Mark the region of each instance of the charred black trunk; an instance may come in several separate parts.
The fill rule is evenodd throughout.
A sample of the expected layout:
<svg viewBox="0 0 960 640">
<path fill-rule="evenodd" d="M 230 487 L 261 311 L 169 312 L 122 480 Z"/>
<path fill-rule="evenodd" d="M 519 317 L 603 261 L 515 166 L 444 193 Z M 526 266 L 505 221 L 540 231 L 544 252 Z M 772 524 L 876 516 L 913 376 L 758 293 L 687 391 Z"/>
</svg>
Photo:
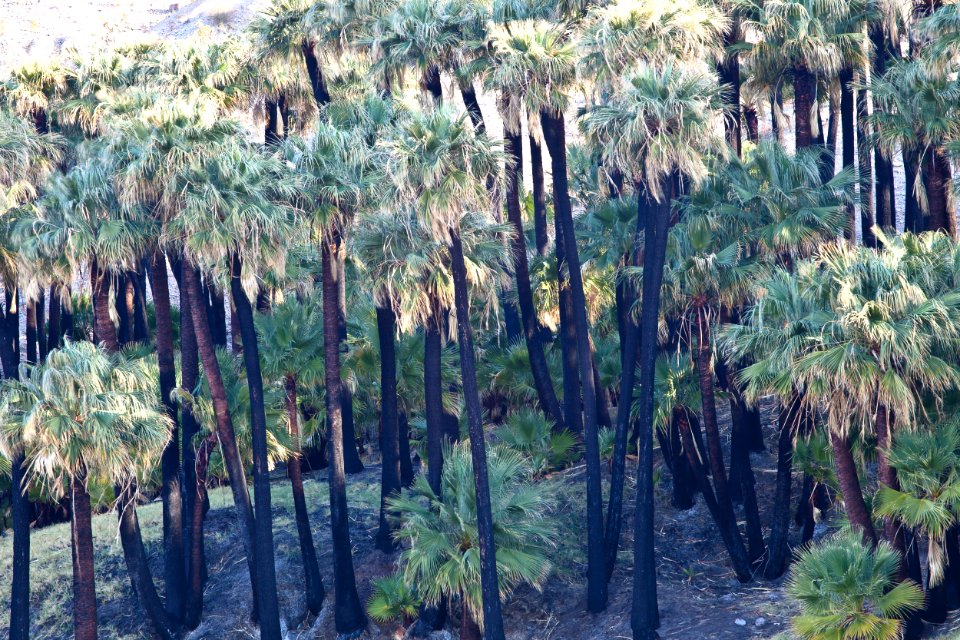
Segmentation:
<svg viewBox="0 0 960 640">
<path fill-rule="evenodd" d="M 395 515 L 388 513 L 387 500 L 400 494 L 401 486 L 399 428 L 395 344 L 396 318 L 392 308 L 385 306 L 378 306 L 376 310 L 381 369 L 381 395 L 380 446 L 382 458 L 380 510 L 379 519 L 379 528 L 375 539 L 376 547 L 385 553 L 391 553 L 397 548 L 393 537 L 395 522 Z"/>
</svg>

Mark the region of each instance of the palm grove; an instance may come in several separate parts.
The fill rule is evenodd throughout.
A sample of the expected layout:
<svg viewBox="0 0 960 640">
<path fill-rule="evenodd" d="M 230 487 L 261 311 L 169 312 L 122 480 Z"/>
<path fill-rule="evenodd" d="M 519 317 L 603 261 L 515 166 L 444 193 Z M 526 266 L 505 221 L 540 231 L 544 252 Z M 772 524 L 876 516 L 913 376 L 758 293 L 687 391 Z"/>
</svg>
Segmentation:
<svg viewBox="0 0 960 640">
<path fill-rule="evenodd" d="M 270 474 L 279 464 L 290 481 L 307 607 L 314 615 L 332 601 L 337 634 L 354 638 L 368 618 L 405 620 L 422 637 L 457 617 L 462 638 L 504 639 L 503 599 L 518 585 L 544 585 L 558 536 L 540 477 L 571 464 L 584 465 L 585 608 L 602 613 L 616 563 L 632 558 L 632 637 L 654 638 L 659 623 L 653 511 L 661 474 L 669 479 L 669 510 L 705 503 L 738 581 L 777 580 L 827 518 L 842 531 L 797 556 L 787 587 L 801 607 L 793 629 L 804 638 L 916 637 L 960 605 L 960 278 L 951 163 L 960 146 L 959 5 L 865 0 L 624 0 L 606 3 L 453 0 L 277 1 L 239 37 L 182 44 L 130 46 L 15 68 L 0 90 L 0 184 L 3 193 L 0 442 L 13 541 L 10 635 L 15 640 L 31 637 L 30 534 L 33 521 L 68 513 L 72 553 L 74 634 L 80 640 L 98 637 L 92 517 L 113 509 L 130 584 L 154 634 L 173 639 L 202 623 L 207 579 L 204 528 L 210 482 L 229 484 L 252 593 L 250 617 L 264 638 L 281 638 Z M 382 483 L 376 548 L 396 557 L 397 575 L 377 581 L 369 605 L 361 603 L 352 553 L 347 475 L 362 470 L 366 439 L 380 452 Z M 327 467 L 330 536 L 310 519 L 303 475 L 307 456 Z M 162 501 L 162 576 L 153 575 L 136 511 L 144 496 Z M 750 454 L 764 448 L 765 429 L 777 447 L 774 494 L 759 496 Z M 333 576 L 321 575 L 317 549 L 332 548 Z"/>
</svg>

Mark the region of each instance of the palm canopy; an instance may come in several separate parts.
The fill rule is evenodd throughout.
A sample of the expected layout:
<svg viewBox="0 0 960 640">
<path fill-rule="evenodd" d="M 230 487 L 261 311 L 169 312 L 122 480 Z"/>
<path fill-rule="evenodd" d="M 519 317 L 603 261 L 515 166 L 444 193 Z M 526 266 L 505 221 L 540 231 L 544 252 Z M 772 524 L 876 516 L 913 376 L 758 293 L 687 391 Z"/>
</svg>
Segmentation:
<svg viewBox="0 0 960 640">
<path fill-rule="evenodd" d="M 483 625 L 480 582 L 480 562 L 473 466 L 468 443 L 462 442 L 445 451 L 442 478 L 442 502 L 430 487 L 424 474 L 418 475 L 411 490 L 387 502 L 392 510 L 400 514 L 401 526 L 395 537 L 408 544 L 400 558 L 406 583 L 417 588 L 425 603 L 436 604 L 443 597 L 460 596 L 476 621 Z M 547 553 L 555 545 L 556 533 L 547 518 L 551 505 L 547 495 L 529 480 L 528 463 L 519 453 L 503 446 L 492 446 L 488 452 L 490 494 L 500 595 L 504 597 L 523 582 L 540 589 L 552 569 Z"/>
<path fill-rule="evenodd" d="M 498 191 L 504 155 L 500 144 L 485 134 L 476 132 L 466 114 L 456 112 L 447 107 L 409 114 L 383 143 L 387 153 L 386 164 L 387 182 L 391 191 L 391 197 L 414 212 L 421 224 L 430 229 L 434 238 L 445 243 L 459 230 L 461 217 L 468 213 L 492 212 L 492 195 L 486 184 L 487 176 L 495 176 L 493 191 Z"/>
<path fill-rule="evenodd" d="M 41 114 L 48 115 L 52 103 L 59 99 L 65 89 L 66 77 L 63 67 L 57 62 L 46 64 L 33 62 L 14 69 L 7 80 L 0 88 L 0 98 L 16 113 L 21 116 L 28 116 L 35 119 Z"/>
<path fill-rule="evenodd" d="M 54 498 L 63 498 L 75 478 L 90 483 L 126 486 L 151 471 L 170 438 L 173 425 L 161 406 L 155 373 L 145 359 L 129 358 L 122 353 L 111 355 L 92 343 L 68 341 L 63 348 L 52 351 L 42 365 L 27 366 L 21 381 L 8 379 L 3 384 L 0 430 L 0 447 L 6 452 L 22 448 L 28 474 Z"/>
<path fill-rule="evenodd" d="M 323 380 L 323 356 L 322 319 L 318 302 L 309 299 L 302 301 L 288 297 L 280 304 L 273 306 L 269 314 L 257 314 L 256 321 L 258 341 L 264 376 L 275 381 L 287 376 L 293 376 L 303 385 L 313 385 Z"/>
<path fill-rule="evenodd" d="M 662 183 L 677 172 L 696 185 L 708 175 L 708 158 L 710 154 L 723 154 L 724 146 L 718 127 L 722 113 L 722 95 L 715 75 L 685 65 L 669 63 L 656 67 L 642 63 L 618 88 L 607 103 L 588 110 L 581 120 L 581 129 L 609 166 L 615 168 L 636 183 L 642 184 L 659 200 L 662 196 Z"/>
</svg>

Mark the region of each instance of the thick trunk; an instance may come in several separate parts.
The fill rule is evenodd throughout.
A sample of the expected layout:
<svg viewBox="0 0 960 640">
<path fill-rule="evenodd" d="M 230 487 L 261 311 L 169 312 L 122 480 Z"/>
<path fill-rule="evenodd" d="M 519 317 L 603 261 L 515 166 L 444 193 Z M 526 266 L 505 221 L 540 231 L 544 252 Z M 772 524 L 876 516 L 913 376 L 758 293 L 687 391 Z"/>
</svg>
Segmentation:
<svg viewBox="0 0 960 640">
<path fill-rule="evenodd" d="M 289 374 L 285 378 L 285 399 L 290 435 L 295 447 L 294 455 L 287 461 L 287 469 L 292 491 L 297 529 L 304 571 L 306 604 L 309 611 L 315 615 L 319 614 L 325 597 L 325 593 L 312 534 L 303 486 L 299 418 L 299 404 L 297 398 L 297 381 L 295 375 Z"/>
<path fill-rule="evenodd" d="M 483 640 L 483 635 L 478 624 L 467 606 L 463 603 L 461 617 L 461 623 L 459 631 L 459 636 L 460 640 Z"/>
<path fill-rule="evenodd" d="M 255 561 L 256 551 L 254 540 L 255 521 L 247 487 L 245 470 L 239 453 L 229 408 L 229 404 L 207 318 L 207 306 L 202 295 L 200 274 L 187 260 L 183 260 L 183 271 L 184 291 L 188 299 L 198 349 L 208 383 L 215 416 L 217 433 L 224 463 L 227 470 L 236 511 L 240 536 L 244 546 L 253 595 L 253 620 L 259 619 L 259 584 Z"/>
<path fill-rule="evenodd" d="M 868 94 L 866 90 L 861 89 L 856 91 L 856 133 L 858 176 L 858 188 L 861 226 L 864 244 L 869 247 L 876 248 L 878 239 L 871 229 L 877 222 L 874 209 L 873 186 L 873 166 L 871 148 L 869 142 L 869 124 L 867 119 L 869 115 Z"/>
<path fill-rule="evenodd" d="M 392 553 L 396 547 L 393 536 L 394 530 L 394 516 L 388 513 L 387 500 L 398 495 L 401 488 L 398 407 L 395 346 L 396 318 L 392 308 L 378 306 L 376 310 L 378 337 L 380 348 L 381 376 L 381 396 L 380 445 L 382 460 L 379 526 L 375 541 L 376 547 L 385 553 Z"/>
<path fill-rule="evenodd" d="M 182 511 L 183 503 L 181 492 L 180 442 L 178 428 L 176 403 L 171 397 L 171 392 L 177 386 L 175 363 L 174 342 L 166 258 L 160 250 L 154 250 L 151 261 L 150 276 L 156 319 L 156 347 L 158 363 L 160 392 L 165 411 L 173 423 L 173 437 L 162 454 L 161 463 L 163 519 L 164 570 L 166 605 L 166 611 L 174 620 L 181 621 L 184 611 L 185 581 L 185 560 Z"/>
<path fill-rule="evenodd" d="M 208 290 L 209 302 L 209 314 L 212 336 L 215 346 L 219 348 L 225 348 L 227 344 L 226 311 L 225 298 L 224 292 L 217 286 L 211 284 Z M 242 334 L 239 325 L 236 328 L 238 332 Z"/>
<path fill-rule="evenodd" d="M 71 495 L 72 503 L 71 526 L 73 580 L 73 602 L 74 640 L 96 640 L 98 636 L 97 625 L 97 611 L 95 583 L 91 500 L 82 477 L 74 477 L 71 482 Z"/>
<path fill-rule="evenodd" d="M 759 141 L 759 117 L 756 108 L 750 105 L 745 105 L 743 111 L 743 115 L 746 126 L 748 140 L 753 144 L 757 144 Z"/>
<path fill-rule="evenodd" d="M 957 239 L 957 222 L 951 196 L 952 184 L 952 172 L 949 160 L 941 150 L 931 149 L 924 156 L 923 166 L 929 209 L 928 230 L 945 232 L 953 238 Z"/>
<path fill-rule="evenodd" d="M 893 418 L 885 405 L 878 404 L 875 419 L 875 428 L 877 439 L 877 456 L 878 482 L 895 490 L 900 490 L 897 471 L 889 462 L 889 453 L 892 441 Z M 883 521 L 883 537 L 900 555 L 900 578 L 904 580 L 907 576 L 905 557 L 907 553 L 903 528 L 897 520 L 887 516 Z"/>
<path fill-rule="evenodd" d="M 308 41 L 301 44 L 301 49 L 304 57 L 312 92 L 317 108 L 322 110 L 330 101 L 330 96 L 316 54 L 314 42 Z"/>
<path fill-rule="evenodd" d="M 421 90 L 431 97 L 435 105 L 439 106 L 442 102 L 442 87 L 439 67 L 435 65 L 431 64 L 424 71 L 420 81 Z"/>
<path fill-rule="evenodd" d="M 508 165 L 506 195 L 508 218 L 514 230 L 514 237 L 512 243 L 514 268 L 517 285 L 517 293 L 523 326 L 523 333 L 539 402 L 543 411 L 554 421 L 556 428 L 564 429 L 563 413 L 552 382 L 540 335 L 539 324 L 534 304 L 530 280 L 520 198 L 523 162 L 522 157 L 522 137 L 518 134 L 507 134 L 506 139 L 506 148 L 512 160 Z"/>
<path fill-rule="evenodd" d="M 837 478 L 848 518 L 853 529 L 858 530 L 864 541 L 872 547 L 877 545 L 877 538 L 872 520 L 866 504 L 857 472 L 857 468 L 847 436 L 834 432 L 830 434 L 834 458 Z"/>
<path fill-rule="evenodd" d="M 621 352 L 621 376 L 615 430 L 615 436 L 606 524 L 604 533 L 608 579 L 612 575 L 617 555 L 622 524 L 622 513 L 628 431 L 631 415 L 639 341 L 639 329 L 629 309 L 637 294 L 624 278 L 618 285 L 620 308 L 619 320 L 622 345 Z M 640 249 L 639 245 L 645 220 L 655 209 L 643 195 L 638 195 L 637 222 L 632 254 L 629 258 L 629 264 L 639 266 Z"/>
<path fill-rule="evenodd" d="M 556 235 L 555 249 L 557 262 L 559 325 L 562 371 L 563 403 L 564 421 L 568 429 L 577 436 L 583 436 L 583 421 L 579 374 L 579 367 L 576 344 L 576 328 L 573 316 L 573 305 L 569 279 L 568 275 L 569 271 L 564 244 L 564 236 L 559 219 L 555 217 Z"/>
<path fill-rule="evenodd" d="M 132 485 L 124 489 L 117 487 L 118 502 L 119 534 L 124 558 L 138 601 L 150 620 L 155 634 L 163 640 L 173 640 L 178 637 L 178 623 L 168 615 L 154 585 L 143 543 L 136 511 L 136 491 Z"/>
<path fill-rule="evenodd" d="M 793 395 L 787 406 L 780 409 L 778 421 L 779 430 L 776 481 L 773 513 L 771 519 L 771 529 L 767 547 L 768 551 L 764 574 L 765 579 L 776 579 L 786 571 L 790 556 L 789 538 L 790 526 L 790 512 L 792 477 L 793 435 L 797 430 L 801 416 L 801 401 L 799 396 Z"/>
<path fill-rule="evenodd" d="M 919 176 L 922 181 L 920 156 L 919 151 L 912 147 L 905 147 L 902 151 L 902 156 L 905 174 L 905 196 L 904 219 L 904 230 L 916 233 L 926 231 L 929 220 L 923 214 L 920 197 L 915 184 Z M 881 176 L 877 175 L 878 189 Z M 878 215 L 882 214 L 878 208 Z M 892 175 L 892 162 L 890 165 Z M 878 172 L 881 165 L 878 164 Z"/>
<path fill-rule="evenodd" d="M 12 529 L 13 536 L 12 553 L 12 575 L 9 636 L 10 640 L 28 640 L 30 625 L 30 575 L 29 571 L 30 557 L 30 506 L 25 483 L 24 459 L 22 454 L 16 454 L 12 460 L 11 493 Z"/>
<path fill-rule="evenodd" d="M 546 194 L 543 164 L 543 156 L 540 142 L 536 135 L 530 133 L 528 137 L 530 145 L 533 208 L 534 212 L 534 225 L 537 251 L 540 256 L 547 256 L 548 239 L 546 205 Z"/>
<path fill-rule="evenodd" d="M 813 77 L 805 66 L 799 64 L 794 67 L 795 146 L 797 150 L 810 147 L 813 143 L 811 119 L 813 115 Z"/>
<path fill-rule="evenodd" d="M 133 341 L 144 344 L 150 340 L 147 312 L 146 287 L 146 274 L 143 266 L 138 266 L 138 270 L 129 272 L 129 277 L 133 285 L 133 312 L 132 316 L 133 326 Z"/>
<path fill-rule="evenodd" d="M 551 157 L 553 173 L 555 214 L 563 231 L 564 250 L 567 261 L 576 337 L 576 348 L 583 403 L 583 436 L 587 474 L 586 502 L 587 534 L 587 607 L 590 612 L 598 613 L 606 608 L 608 600 L 606 558 L 604 550 L 603 511 L 597 413 L 597 392 L 593 372 L 589 328 L 584 291 L 567 183 L 565 123 L 563 115 L 544 110 L 540 113 L 544 135 Z"/>
<path fill-rule="evenodd" d="M 336 253 L 338 249 L 336 242 L 324 241 L 322 248 L 322 281 L 324 350 L 326 402 L 330 444 L 330 464 L 328 472 L 331 530 L 334 562 L 335 626 L 339 634 L 352 634 L 366 628 L 366 618 L 357 592 L 350 538 L 344 463 L 344 436 L 343 429 L 338 310 L 339 306 L 338 297 Z"/>
<path fill-rule="evenodd" d="M 457 317 L 461 319 L 457 324 L 464 401 L 467 414 L 475 483 L 481 589 L 485 631 L 485 640 L 504 640 L 504 634 L 499 589 L 485 443 L 482 420 L 482 411 L 476 377 L 476 368 L 472 328 L 469 319 L 469 301 L 466 269 L 461 241 L 456 231 L 451 228 L 451 240 L 448 248 L 450 253 Z"/>
<path fill-rule="evenodd" d="M 113 353 L 118 352 L 120 345 L 114 324 L 110 316 L 110 309 L 113 302 L 110 297 L 110 278 L 108 273 L 100 268 L 97 260 L 93 258 L 91 269 L 91 281 L 93 300 L 93 308 L 96 338 L 106 351 Z"/>
<path fill-rule="evenodd" d="M 680 510 L 685 510 L 693 508 L 696 488 L 692 470 L 686 457 L 678 424 L 678 420 L 674 418 L 670 422 L 668 429 L 657 429 L 655 433 L 664 459 L 665 464 L 672 474 L 672 488 L 671 505 Z"/>
<path fill-rule="evenodd" d="M 460 80 L 459 85 L 465 106 L 477 133 L 481 133 L 485 131 L 485 123 L 475 89 L 472 82 L 468 80 Z"/>
<path fill-rule="evenodd" d="M 204 505 L 207 500 L 207 472 L 211 455 L 217 444 L 216 434 L 212 434 L 203 440 L 196 454 L 195 475 L 195 482 L 187 487 L 193 496 L 189 502 L 192 510 L 190 521 L 190 551 L 188 585 L 186 597 L 184 622 L 187 629 L 193 630 L 200 624 L 203 605 L 203 595 L 205 579 L 204 522 Z"/>
<path fill-rule="evenodd" d="M 255 527 L 254 532 L 256 568 L 258 582 L 261 639 L 280 640 L 281 634 L 275 570 L 269 460 L 264 394 L 257 335 L 254 320 L 254 311 L 241 283 L 242 261 L 235 254 L 230 284 L 232 299 L 236 308 L 244 345 L 243 358 L 250 401 L 250 410 L 255 508 Z"/>
<path fill-rule="evenodd" d="M 279 112 L 278 103 L 277 99 L 266 99 L 264 105 L 264 144 L 269 147 L 274 147 L 280 144 L 282 140 L 281 131 L 281 120 Z"/>
<path fill-rule="evenodd" d="M 669 178 L 663 182 L 664 192 L 661 202 L 652 203 L 644 220 L 643 270 L 650 276 L 643 279 L 641 295 L 641 309 L 639 341 L 639 376 L 640 392 L 637 423 L 638 461 L 635 517 L 634 524 L 634 576 L 632 594 L 631 625 L 633 640 L 651 640 L 657 637 L 656 629 L 659 625 L 659 613 L 657 603 L 656 561 L 654 551 L 653 425 L 655 364 L 656 360 L 661 288 L 670 216 L 670 199 L 674 182 Z"/>
<path fill-rule="evenodd" d="M 840 99 L 840 117 L 842 148 L 842 165 L 845 170 L 853 171 L 856 157 L 854 88 L 850 85 L 853 81 L 853 73 L 852 68 L 844 67 L 839 74 L 839 80 L 841 92 Z M 845 232 L 847 239 L 852 242 L 856 242 L 856 208 L 852 199 L 848 205 L 848 224 Z M 870 233 L 869 227 L 864 227 L 862 231 L 865 244 Z"/>
</svg>

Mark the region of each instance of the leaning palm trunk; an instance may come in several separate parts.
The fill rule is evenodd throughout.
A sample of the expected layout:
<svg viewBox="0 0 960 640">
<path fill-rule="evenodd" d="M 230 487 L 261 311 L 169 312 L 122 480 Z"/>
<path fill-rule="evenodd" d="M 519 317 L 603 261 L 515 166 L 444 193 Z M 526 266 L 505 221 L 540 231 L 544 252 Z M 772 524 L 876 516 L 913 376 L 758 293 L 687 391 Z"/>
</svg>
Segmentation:
<svg viewBox="0 0 960 640">
<path fill-rule="evenodd" d="M 522 136 L 518 133 L 506 135 L 506 147 L 512 158 L 512 162 L 507 171 L 507 181 L 506 198 L 509 221 L 514 228 L 513 247 L 514 268 L 517 284 L 517 292 L 523 327 L 523 332 L 535 386 L 539 402 L 544 412 L 553 419 L 558 430 L 564 428 L 563 414 L 550 375 L 540 335 L 539 324 L 533 300 L 521 211 L 520 194 L 523 161 L 522 154 Z"/>
<path fill-rule="evenodd" d="M 324 354 L 327 415 L 329 427 L 329 459 L 330 465 L 328 473 L 331 529 L 334 559 L 335 627 L 339 634 L 352 634 L 366 627 L 366 618 L 357 593 L 350 538 L 344 463 L 344 438 L 341 405 L 341 375 L 339 345 L 338 300 L 335 255 L 337 248 L 335 243 L 325 238 L 322 249 L 322 275 Z"/>
<path fill-rule="evenodd" d="M 485 444 L 482 422 L 482 411 L 477 384 L 473 337 L 470 323 L 468 288 L 462 243 L 456 230 L 451 229 L 449 249 L 455 293 L 455 302 L 458 320 L 458 341 L 460 353 L 463 393 L 467 414 L 475 479 L 479 548 L 481 568 L 481 588 L 483 612 L 484 635 L 486 640 L 504 640 L 504 635 L 496 557 Z"/>
<path fill-rule="evenodd" d="M 378 337 L 380 346 L 381 374 L 381 432 L 380 445 L 382 458 L 381 495 L 378 532 L 376 536 L 376 547 L 385 553 L 392 553 L 395 549 L 395 542 L 393 538 L 394 527 L 387 509 L 387 500 L 400 493 L 401 485 L 400 462 L 400 447 L 395 344 L 396 319 L 392 307 L 378 305 L 376 309 Z"/>
<path fill-rule="evenodd" d="M 587 553 L 588 557 L 587 580 L 587 609 L 594 613 L 602 611 L 607 607 L 607 573 L 604 549 L 603 512 L 597 414 L 597 394 L 593 372 L 586 304 L 567 184 L 566 146 L 564 116 L 546 109 L 541 112 L 541 120 L 553 167 L 555 213 L 563 232 L 563 243 L 567 261 L 576 333 L 576 352 L 583 403 L 583 436 L 587 473 Z"/>
<path fill-rule="evenodd" d="M 281 635 L 275 571 L 270 480 L 264 395 L 257 335 L 254 322 L 252 305 L 241 283 L 242 262 L 238 255 L 233 256 L 233 272 L 230 279 L 232 299 L 237 311 L 244 346 L 243 357 L 250 400 L 255 505 L 254 538 L 256 549 L 256 573 L 258 581 L 261 638 L 268 640 L 279 640 Z"/>
<path fill-rule="evenodd" d="M 227 469 L 241 536 L 244 546 L 253 594 L 251 619 L 259 620 L 259 584 L 256 571 L 254 535 L 255 521 L 246 484 L 246 475 L 237 445 L 226 392 L 219 367 L 207 317 L 207 308 L 202 297 L 199 271 L 184 258 L 183 271 L 184 292 L 188 298 L 199 353 L 208 382 L 215 415 L 217 433 L 220 443 L 224 464 Z"/>
<path fill-rule="evenodd" d="M 301 454 L 300 445 L 301 440 L 299 424 L 299 404 L 297 398 L 297 381 L 295 376 L 288 374 L 285 378 L 286 402 L 290 435 L 296 447 L 294 454 L 287 462 L 288 475 L 291 483 L 295 512 L 295 516 L 304 570 L 306 603 L 309 611 L 315 615 L 320 613 L 325 596 L 325 592 L 318 564 L 303 487 Z"/>
<path fill-rule="evenodd" d="M 173 425 L 172 438 L 161 457 L 165 594 L 167 613 L 176 620 L 181 620 L 184 612 L 185 580 L 185 560 L 182 509 L 183 505 L 180 481 L 180 447 L 176 406 L 170 394 L 176 386 L 173 333 L 166 261 L 164 254 L 158 249 L 153 252 L 149 273 L 155 308 L 156 326 L 156 345 L 159 373 L 159 384 L 161 397 L 165 410 Z"/>
<path fill-rule="evenodd" d="M 861 535 L 865 544 L 876 547 L 877 539 L 872 519 L 865 501 L 852 452 L 848 436 L 835 432 L 831 432 L 830 437 L 833 451 L 837 477 L 848 518 L 853 529 L 858 531 Z"/>
</svg>

